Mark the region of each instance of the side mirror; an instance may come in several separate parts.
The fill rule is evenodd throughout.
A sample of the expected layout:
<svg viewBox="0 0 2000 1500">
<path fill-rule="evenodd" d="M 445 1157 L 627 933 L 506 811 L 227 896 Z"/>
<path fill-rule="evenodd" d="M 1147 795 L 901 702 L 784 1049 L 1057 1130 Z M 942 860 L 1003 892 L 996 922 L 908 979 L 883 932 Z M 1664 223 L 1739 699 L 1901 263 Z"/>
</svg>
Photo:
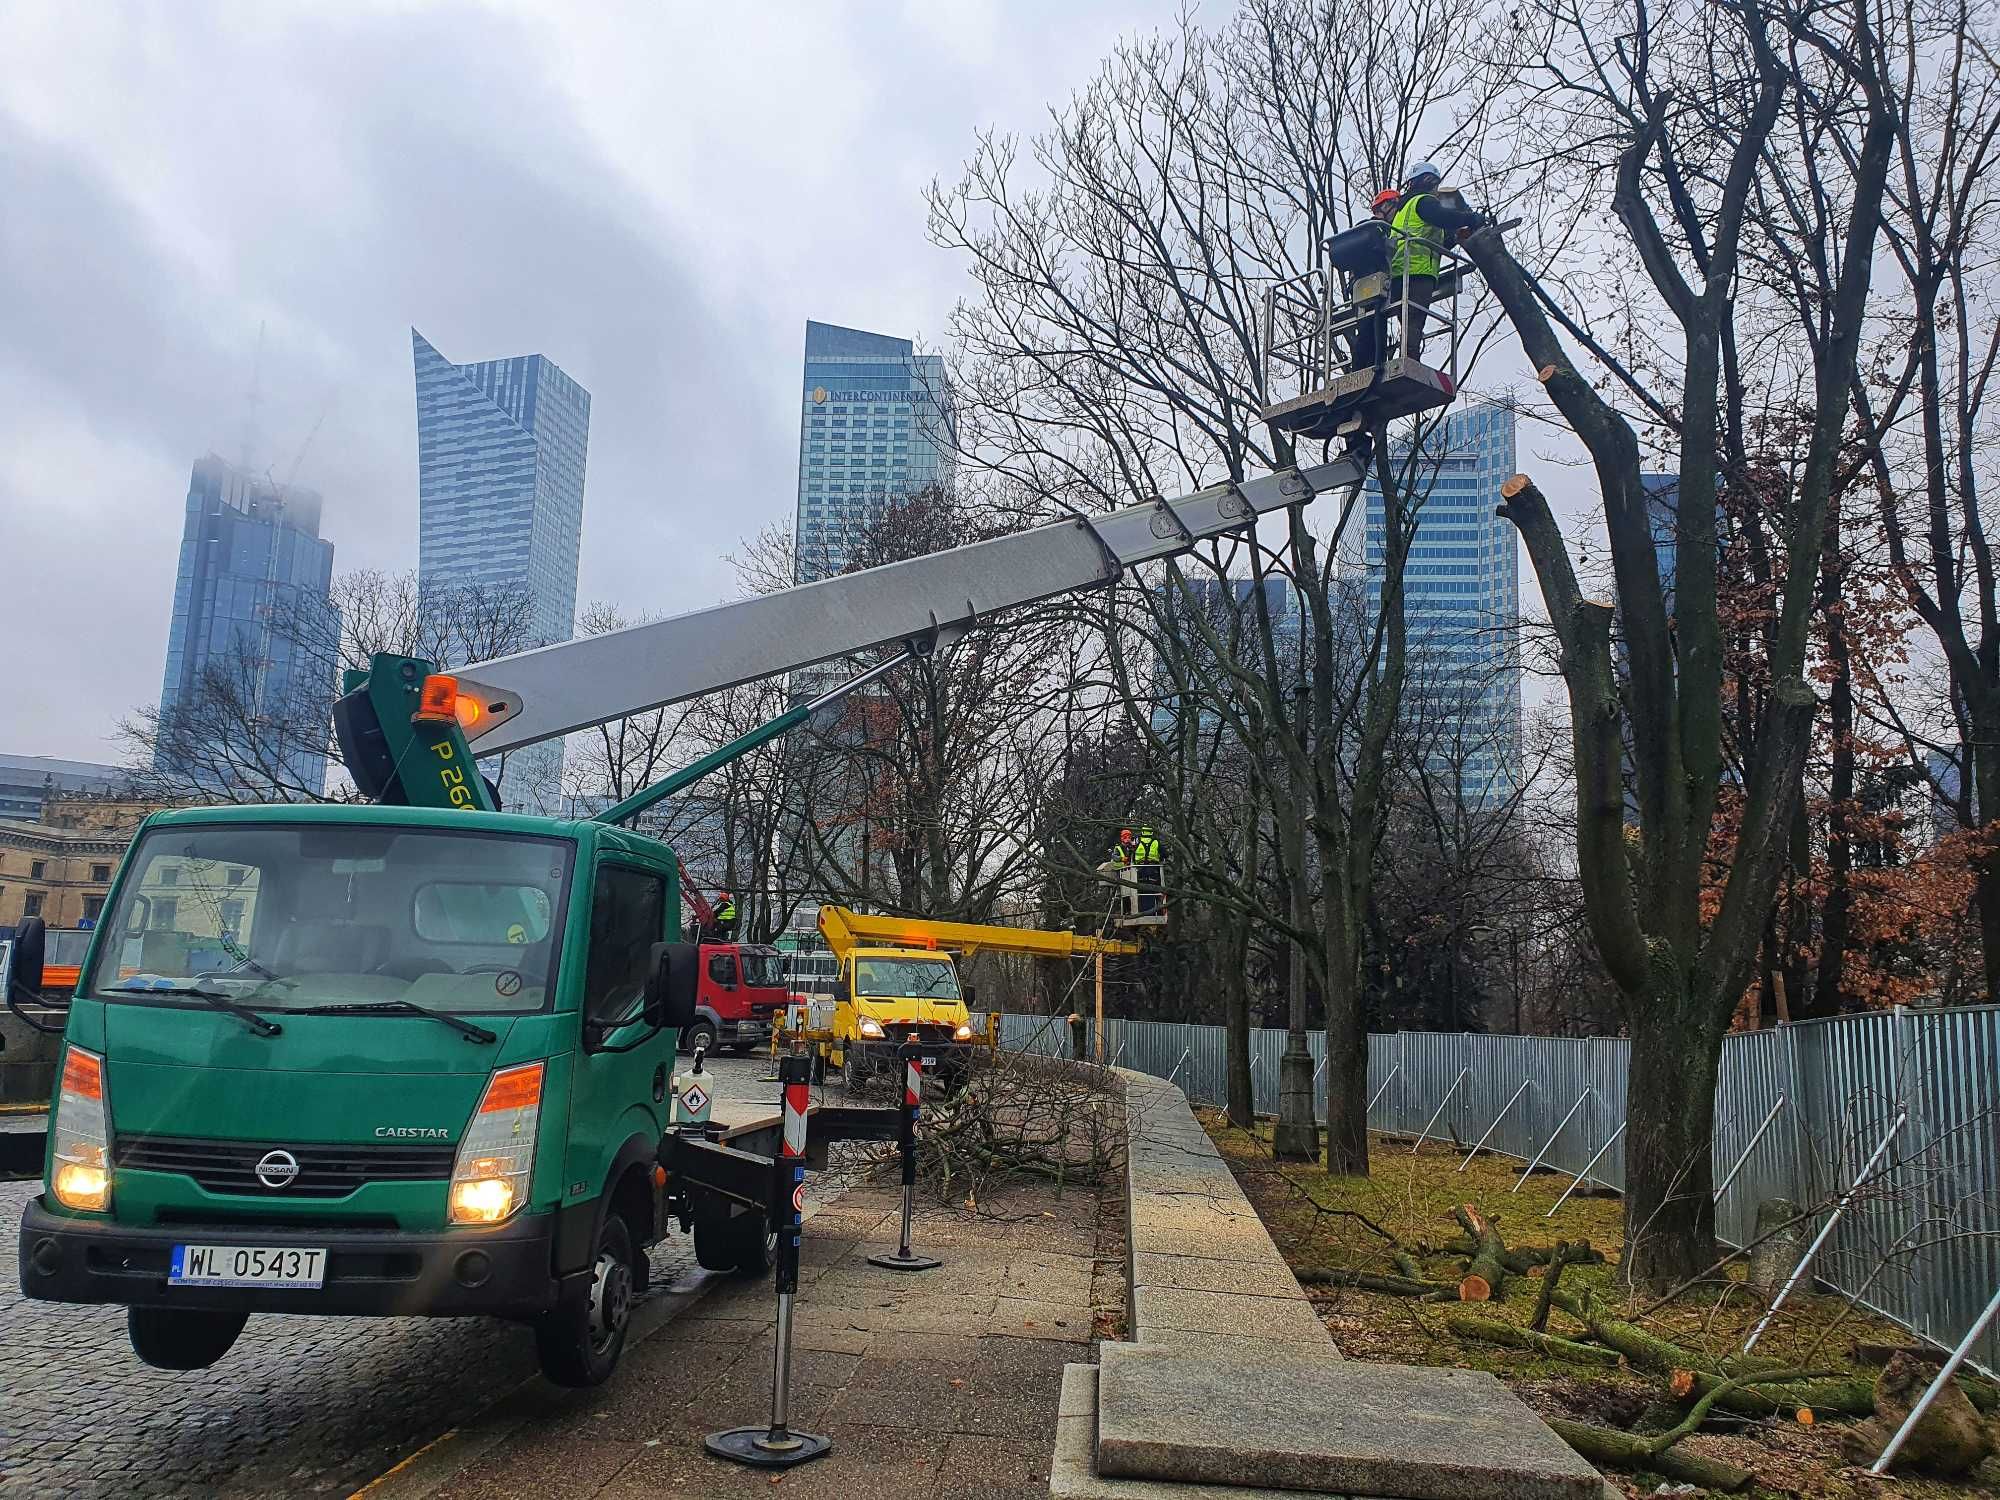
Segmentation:
<svg viewBox="0 0 2000 1500">
<path fill-rule="evenodd" d="M 52 1011 L 60 1018 L 68 1006 L 70 997 L 65 995 L 49 1001 L 42 994 L 45 967 L 46 923 L 41 917 L 27 917 L 17 927 L 6 972 L 4 1003 L 23 1023 L 42 1034 L 59 1035 L 65 1029 L 60 1019 L 54 1024 L 23 1009 L 23 1003 L 33 1005 L 45 1013 Z"/>
<path fill-rule="evenodd" d="M 645 1014 L 649 1023 L 662 1029 L 679 1030 L 693 1020 L 696 1012 L 700 957 L 698 943 L 660 943 L 653 944 L 645 997 Z"/>
<path fill-rule="evenodd" d="M 969 1012 L 977 1009 L 977 994 L 976 987 L 969 983 L 962 985 L 963 1001 Z"/>
<path fill-rule="evenodd" d="M 852 986 L 847 976 L 844 972 L 837 975 L 833 982 L 833 996 L 838 1000 L 852 1000 Z"/>
<path fill-rule="evenodd" d="M 17 927 L 13 943 L 9 973 L 10 1003 L 17 997 L 22 1000 L 39 1003 L 44 979 L 46 939 L 46 923 L 41 917 L 27 917 Z"/>
</svg>

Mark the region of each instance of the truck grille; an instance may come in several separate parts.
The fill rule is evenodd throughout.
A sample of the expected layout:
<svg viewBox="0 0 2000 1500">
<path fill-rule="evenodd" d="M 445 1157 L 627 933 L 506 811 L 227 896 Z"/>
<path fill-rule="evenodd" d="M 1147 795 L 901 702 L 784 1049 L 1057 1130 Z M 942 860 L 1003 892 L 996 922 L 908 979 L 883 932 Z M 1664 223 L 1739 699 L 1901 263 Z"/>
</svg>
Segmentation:
<svg viewBox="0 0 2000 1500">
<path fill-rule="evenodd" d="M 373 1181 L 443 1181 L 449 1178 L 456 1155 L 453 1145 L 252 1143 L 191 1138 L 147 1136 L 118 1139 L 112 1155 L 115 1167 L 188 1176 L 208 1192 L 271 1198 L 337 1198 Z M 282 1187 L 269 1188 L 256 1177 L 256 1165 L 271 1150 L 287 1150 L 299 1163 L 298 1175 Z"/>
</svg>

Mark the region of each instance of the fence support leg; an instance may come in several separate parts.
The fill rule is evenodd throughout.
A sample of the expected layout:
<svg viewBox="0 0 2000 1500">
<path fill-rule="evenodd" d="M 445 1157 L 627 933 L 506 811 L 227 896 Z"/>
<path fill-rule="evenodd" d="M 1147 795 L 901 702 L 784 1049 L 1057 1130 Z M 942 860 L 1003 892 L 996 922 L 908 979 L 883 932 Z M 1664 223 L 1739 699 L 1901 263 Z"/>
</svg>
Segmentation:
<svg viewBox="0 0 2000 1500">
<path fill-rule="evenodd" d="M 1411 1154 L 1415 1154 L 1428 1137 L 1431 1125 L 1435 1123 L 1459 1087 L 1469 1075 L 1469 1067 L 1463 1067 L 1425 1125 L 1416 1142 L 1412 1145 Z"/>
<path fill-rule="evenodd" d="M 1166 1079 L 1170 1084 L 1175 1082 L 1180 1067 L 1186 1063 L 1191 1056 L 1191 1048 L 1184 1049 L 1183 1053 Z"/>
<path fill-rule="evenodd" d="M 1713 1192 L 1713 1201 L 1718 1202 L 1740 1171 L 1786 1104 L 1786 1096 L 1781 1094 L 1733 1166 Z"/>
<path fill-rule="evenodd" d="M 1545 1219 L 1551 1217 L 1586 1178 L 1597 1163 L 1624 1133 L 1626 1129 L 1626 1123 L 1621 1122 L 1616 1131 L 1607 1139 L 1545 1215 Z"/>
<path fill-rule="evenodd" d="M 1747 1354 L 1753 1348 L 1771 1321 L 1804 1275 L 1820 1248 L 1831 1235 L 1857 1190 L 1889 1148 L 1907 1120 L 1907 1109 L 1899 1112 L 1891 1126 L 1838 1202 L 1819 1233 L 1810 1244 L 1800 1261 L 1746 1341 L 1743 1352 Z"/>
<path fill-rule="evenodd" d="M 1456 1171 L 1462 1173 L 1482 1148 L 1501 1122 L 1526 1090 L 1530 1087 L 1531 1080 L 1525 1078 L 1521 1084 L 1500 1111 Z"/>
<path fill-rule="evenodd" d="M 1516 1195 L 1523 1184 L 1541 1162 L 1573 1117 L 1594 1092 L 1593 1088 L 1588 1086 L 1566 1114 L 1550 1137 L 1518 1179 L 1511 1192 Z"/>
<path fill-rule="evenodd" d="M 1392 1066 L 1390 1071 L 1369 1101 L 1367 1111 L 1371 1115 L 1375 1105 L 1400 1071 L 1400 1061 Z"/>
<path fill-rule="evenodd" d="M 1937 1376 L 1903 1422 L 1869 1472 L 1878 1475 L 1884 1474 L 1910 1433 L 1937 1396 L 1968 1356 L 1972 1347 L 2000 1311 L 2000 1290 L 1994 1296 L 1944 1364 Z"/>
</svg>

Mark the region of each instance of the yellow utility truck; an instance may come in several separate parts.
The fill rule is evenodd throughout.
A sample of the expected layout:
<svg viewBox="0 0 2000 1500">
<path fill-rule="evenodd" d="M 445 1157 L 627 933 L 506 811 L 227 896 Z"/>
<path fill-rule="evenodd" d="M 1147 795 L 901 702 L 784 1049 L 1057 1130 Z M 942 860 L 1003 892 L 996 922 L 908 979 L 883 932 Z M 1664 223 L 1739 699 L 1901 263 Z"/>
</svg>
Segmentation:
<svg viewBox="0 0 2000 1500">
<path fill-rule="evenodd" d="M 832 904 L 821 908 L 818 926 L 836 963 L 832 1005 L 799 1006 L 775 1048 L 801 1035 L 815 1047 L 818 1073 L 838 1068 L 851 1088 L 894 1066 L 899 1048 L 914 1034 L 922 1045 L 925 1064 L 949 1091 L 959 1086 L 970 1072 L 976 1049 L 998 1046 L 998 1013 L 975 1018 L 976 998 L 959 974 L 956 959 L 984 951 L 1014 953 L 1046 958 L 1075 958 L 1139 952 L 1135 943 L 1086 937 L 1074 933 L 863 914 Z"/>
</svg>

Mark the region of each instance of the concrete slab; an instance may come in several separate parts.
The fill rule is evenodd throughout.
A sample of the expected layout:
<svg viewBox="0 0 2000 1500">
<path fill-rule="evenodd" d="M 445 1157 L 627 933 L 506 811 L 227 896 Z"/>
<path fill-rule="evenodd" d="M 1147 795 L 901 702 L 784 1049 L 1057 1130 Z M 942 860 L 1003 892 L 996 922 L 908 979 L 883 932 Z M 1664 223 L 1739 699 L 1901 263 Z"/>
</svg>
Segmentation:
<svg viewBox="0 0 2000 1500">
<path fill-rule="evenodd" d="M 1603 1479 L 1490 1373 L 1452 1369 L 1351 1363 L 1327 1356 L 1284 1355 L 1265 1345 L 1252 1356 L 1202 1355 L 1155 1347 L 1107 1344 L 1101 1347 L 1095 1471 L 1104 1477 L 1395 1497 L 1399 1500 L 1601 1500 Z"/>
<path fill-rule="evenodd" d="M 1221 1292 L 1181 1290 L 1155 1286 L 1139 1286 L 1132 1295 L 1136 1326 L 1142 1341 L 1155 1331 L 1170 1328 L 1250 1339 L 1320 1345 L 1332 1340 L 1309 1301 L 1301 1297 L 1268 1297 Z"/>
<path fill-rule="evenodd" d="M 1226 1485 L 1176 1483 L 1098 1475 L 1093 1468 L 1099 1369 L 1084 1364 L 1065 1367 L 1049 1483 L 1050 1500 L 1298 1500 L 1297 1492 Z"/>
<path fill-rule="evenodd" d="M 1136 1287 L 1160 1287 L 1194 1291 L 1225 1292 L 1262 1296 L 1304 1299 L 1306 1295 L 1282 1257 L 1253 1258 L 1238 1262 L 1219 1261 L 1141 1252 L 1135 1254 L 1131 1277 Z"/>
</svg>

